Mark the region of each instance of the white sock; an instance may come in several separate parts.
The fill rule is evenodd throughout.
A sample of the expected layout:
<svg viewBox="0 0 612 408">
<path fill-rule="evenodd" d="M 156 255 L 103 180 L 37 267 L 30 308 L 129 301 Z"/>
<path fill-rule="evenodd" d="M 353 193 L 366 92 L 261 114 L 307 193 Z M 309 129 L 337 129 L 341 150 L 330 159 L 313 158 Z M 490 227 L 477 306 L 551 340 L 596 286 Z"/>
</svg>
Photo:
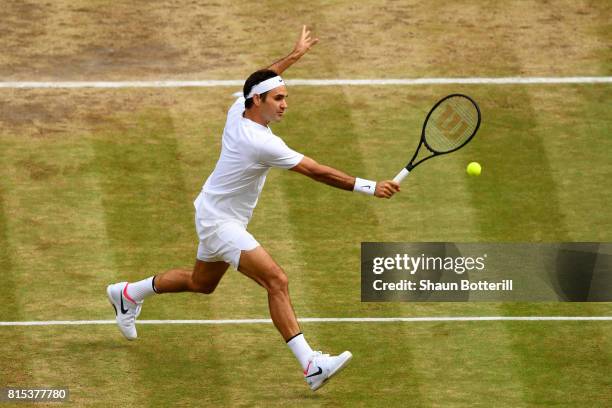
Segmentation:
<svg viewBox="0 0 612 408">
<path fill-rule="evenodd" d="M 147 297 L 156 293 L 153 286 L 153 281 L 154 277 L 150 277 L 143 280 L 133 283 L 129 283 L 127 287 L 127 293 L 130 298 L 137 302 L 143 301 Z"/>
<path fill-rule="evenodd" d="M 299 334 L 290 339 L 287 344 L 293 353 L 300 363 L 304 371 L 307 368 L 309 359 L 313 353 L 313 351 L 306 341 L 303 334 L 299 332 Z"/>
</svg>

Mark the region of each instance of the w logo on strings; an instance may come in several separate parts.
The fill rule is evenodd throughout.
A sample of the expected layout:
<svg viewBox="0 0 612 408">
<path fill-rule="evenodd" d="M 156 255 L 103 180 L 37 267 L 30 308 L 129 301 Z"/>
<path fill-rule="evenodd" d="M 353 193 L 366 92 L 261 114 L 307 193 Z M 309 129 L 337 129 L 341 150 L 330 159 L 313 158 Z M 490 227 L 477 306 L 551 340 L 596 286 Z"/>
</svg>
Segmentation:
<svg viewBox="0 0 612 408">
<path fill-rule="evenodd" d="M 462 118 L 450 105 L 446 105 L 444 112 L 440 115 L 438 119 L 435 123 L 436 127 L 449 139 L 454 140 L 460 137 L 468 127 L 468 123 L 462 119 Z"/>
</svg>

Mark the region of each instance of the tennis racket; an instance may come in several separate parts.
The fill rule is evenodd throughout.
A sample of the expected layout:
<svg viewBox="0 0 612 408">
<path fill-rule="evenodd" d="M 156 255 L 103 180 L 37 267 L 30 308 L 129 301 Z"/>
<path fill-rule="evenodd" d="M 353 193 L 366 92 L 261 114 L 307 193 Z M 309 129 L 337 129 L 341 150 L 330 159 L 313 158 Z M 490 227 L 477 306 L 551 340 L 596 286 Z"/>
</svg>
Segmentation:
<svg viewBox="0 0 612 408">
<path fill-rule="evenodd" d="M 423 125 L 422 132 L 419 144 L 409 163 L 393 178 L 395 182 L 400 183 L 416 166 L 433 157 L 453 152 L 465 146 L 475 135 L 480 125 L 481 119 L 480 109 L 474 100 L 463 94 L 451 94 L 436 103 L 428 114 Z M 414 163 L 423 144 L 427 150 L 429 155 Z"/>
</svg>

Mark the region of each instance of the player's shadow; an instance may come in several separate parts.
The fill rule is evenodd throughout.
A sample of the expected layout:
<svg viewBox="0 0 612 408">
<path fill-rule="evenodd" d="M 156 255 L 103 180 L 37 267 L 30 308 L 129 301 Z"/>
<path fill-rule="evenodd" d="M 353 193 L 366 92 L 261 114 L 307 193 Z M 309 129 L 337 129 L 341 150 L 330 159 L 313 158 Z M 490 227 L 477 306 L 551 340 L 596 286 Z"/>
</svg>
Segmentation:
<svg viewBox="0 0 612 408">
<path fill-rule="evenodd" d="M 598 243 L 584 243 L 569 243 L 561 244 L 556 253 L 552 266 L 548 268 L 550 281 L 560 300 L 574 302 L 585 302 L 589 301 L 602 302 L 612 301 L 612 256 L 609 245 Z"/>
</svg>

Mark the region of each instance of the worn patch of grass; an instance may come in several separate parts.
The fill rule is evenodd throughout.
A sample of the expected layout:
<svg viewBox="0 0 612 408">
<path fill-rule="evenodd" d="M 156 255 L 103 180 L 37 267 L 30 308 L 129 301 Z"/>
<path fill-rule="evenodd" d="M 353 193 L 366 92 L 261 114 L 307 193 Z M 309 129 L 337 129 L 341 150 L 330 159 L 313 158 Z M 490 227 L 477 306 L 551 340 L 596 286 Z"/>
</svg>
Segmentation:
<svg viewBox="0 0 612 408">
<path fill-rule="evenodd" d="M 47 2 L 10 0 L 3 3 L 4 15 L 0 38 L 0 75 L 6 79 L 36 80 L 53 79 L 75 80 L 184 78 L 188 79 L 245 77 L 258 66 L 266 66 L 273 59 L 290 51 L 303 23 L 310 25 L 322 41 L 290 75 L 297 77 L 405 77 L 503 75 L 610 75 L 610 5 L 604 1 L 566 1 L 544 2 L 535 0 L 510 2 L 464 0 L 456 2 L 384 1 L 318 1 L 301 4 L 276 1 L 259 2 L 256 7 L 248 1 L 166 2 L 53 1 Z M 516 55 L 521 64 L 514 64 Z"/>
</svg>

